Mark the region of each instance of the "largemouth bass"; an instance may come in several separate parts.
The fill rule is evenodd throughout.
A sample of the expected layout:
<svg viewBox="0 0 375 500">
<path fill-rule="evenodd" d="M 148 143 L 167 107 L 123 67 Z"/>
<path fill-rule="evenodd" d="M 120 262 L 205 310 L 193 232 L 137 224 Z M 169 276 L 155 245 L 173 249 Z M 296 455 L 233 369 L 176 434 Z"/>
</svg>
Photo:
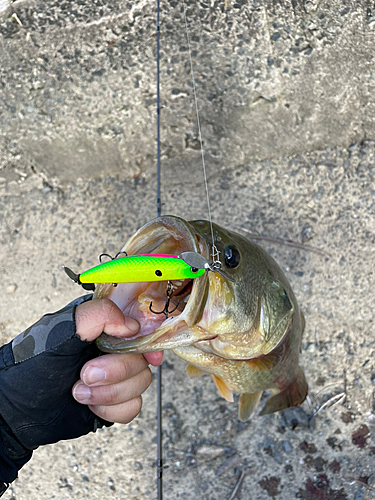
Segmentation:
<svg viewBox="0 0 375 500">
<path fill-rule="evenodd" d="M 304 328 L 304 319 L 290 285 L 280 268 L 271 256 L 257 244 L 236 233 L 213 224 L 214 243 L 219 251 L 224 275 L 207 270 L 201 277 L 170 282 L 171 306 L 178 308 L 168 317 L 154 312 L 163 310 L 166 302 L 167 282 L 134 283 L 102 284 L 97 287 L 93 298 L 109 298 L 127 315 L 139 321 L 142 327 L 134 338 L 117 338 L 102 334 L 97 340 L 98 348 L 105 352 L 127 353 L 133 352 L 142 353 L 169 349 L 188 362 L 187 373 L 191 379 L 206 373 L 210 374 L 221 396 L 228 401 L 233 401 L 233 393 L 239 393 L 239 420 L 247 420 L 260 401 L 263 391 L 271 389 L 271 395 L 260 414 L 270 413 L 303 403 L 307 395 L 307 385 L 304 374 L 298 363 L 302 336 Z M 206 221 L 188 221 L 172 216 L 164 216 L 151 221 L 137 231 L 122 248 L 128 255 L 149 254 L 169 254 L 178 255 L 184 252 L 197 252 L 209 260 L 211 256 L 212 240 L 210 224 Z"/>
</svg>

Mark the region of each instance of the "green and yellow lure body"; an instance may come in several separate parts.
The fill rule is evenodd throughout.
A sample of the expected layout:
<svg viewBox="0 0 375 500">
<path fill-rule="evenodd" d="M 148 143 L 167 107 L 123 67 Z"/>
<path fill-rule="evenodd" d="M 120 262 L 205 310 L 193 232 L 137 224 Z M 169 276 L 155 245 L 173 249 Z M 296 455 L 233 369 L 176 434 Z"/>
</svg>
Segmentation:
<svg viewBox="0 0 375 500">
<path fill-rule="evenodd" d="M 88 289 L 92 289 L 91 285 L 95 283 L 129 283 L 159 281 L 169 281 L 185 279 L 193 279 L 203 275 L 206 270 L 192 267 L 176 255 L 168 255 L 160 254 L 158 255 L 142 255 L 128 256 L 111 260 L 96 266 L 80 274 L 76 274 L 68 268 L 64 267 L 66 274 L 75 282 Z"/>
</svg>

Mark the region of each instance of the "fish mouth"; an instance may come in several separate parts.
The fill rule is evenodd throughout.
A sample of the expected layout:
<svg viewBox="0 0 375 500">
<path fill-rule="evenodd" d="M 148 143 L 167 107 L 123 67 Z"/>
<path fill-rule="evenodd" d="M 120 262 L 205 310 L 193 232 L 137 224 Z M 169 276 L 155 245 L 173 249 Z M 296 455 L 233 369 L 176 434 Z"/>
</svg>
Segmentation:
<svg viewBox="0 0 375 500">
<path fill-rule="evenodd" d="M 116 286 L 109 284 L 98 284 L 93 298 L 109 298 L 118 306 L 125 316 L 130 317 L 138 321 L 141 328 L 135 336 L 126 338 L 111 336 L 104 333 L 97 339 L 96 344 L 101 351 L 122 353 L 127 352 L 150 352 L 193 344 L 199 341 L 212 339 L 213 335 L 197 324 L 201 318 L 206 304 L 208 292 L 208 272 L 197 278 L 172 281 L 168 283 L 172 290 L 168 311 L 174 311 L 166 316 L 162 311 L 166 307 L 168 282 L 121 283 Z M 150 254 L 165 254 L 178 255 L 184 252 L 197 252 L 208 258 L 209 250 L 205 240 L 198 235 L 190 224 L 182 219 L 172 216 L 164 216 L 153 220 L 138 230 L 122 249 L 129 255 Z"/>
</svg>

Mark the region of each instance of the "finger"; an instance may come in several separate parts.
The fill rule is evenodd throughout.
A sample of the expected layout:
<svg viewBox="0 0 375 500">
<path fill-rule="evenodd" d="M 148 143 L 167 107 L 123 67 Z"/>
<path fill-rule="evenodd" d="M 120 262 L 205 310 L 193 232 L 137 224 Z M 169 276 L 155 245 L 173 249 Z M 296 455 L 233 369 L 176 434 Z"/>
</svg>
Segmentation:
<svg viewBox="0 0 375 500">
<path fill-rule="evenodd" d="M 103 405 L 117 405 L 133 399 L 141 395 L 149 386 L 152 380 L 152 375 L 150 369 L 146 368 L 145 370 L 128 380 L 123 381 L 119 383 L 105 386 L 89 387 L 79 381 L 73 386 L 73 396 L 80 404 Z"/>
<path fill-rule="evenodd" d="M 101 418 L 110 422 L 114 422 L 123 424 L 127 424 L 136 417 L 139 413 L 142 407 L 142 400 L 141 396 L 126 402 L 119 405 L 111 406 L 89 405 L 90 410 L 95 414 Z"/>
<path fill-rule="evenodd" d="M 84 303 L 77 306 L 75 313 L 76 331 L 77 335 L 83 340 L 92 341 L 96 339 L 103 331 L 109 335 L 124 337 L 133 336 L 139 329 L 139 323 L 134 319 L 124 316 L 121 310 L 109 299 L 96 299 Z"/>
<path fill-rule="evenodd" d="M 163 351 L 157 351 L 159 352 L 144 353 L 143 355 L 148 363 L 154 366 L 158 366 L 162 364 L 163 360 Z"/>
<path fill-rule="evenodd" d="M 89 361 L 82 367 L 80 376 L 83 383 L 89 386 L 94 386 L 114 384 L 130 379 L 145 369 L 149 365 L 142 354 L 133 354 L 109 354 L 97 357 Z"/>
</svg>

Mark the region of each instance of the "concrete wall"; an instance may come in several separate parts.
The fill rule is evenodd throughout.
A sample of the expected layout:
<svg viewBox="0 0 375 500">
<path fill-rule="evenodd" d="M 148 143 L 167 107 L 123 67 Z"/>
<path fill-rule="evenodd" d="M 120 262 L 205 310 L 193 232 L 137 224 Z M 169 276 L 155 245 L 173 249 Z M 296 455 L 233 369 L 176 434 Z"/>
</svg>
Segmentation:
<svg viewBox="0 0 375 500">
<path fill-rule="evenodd" d="M 210 173 L 256 159 L 267 159 L 336 146 L 349 146 L 375 136 L 375 72 L 374 68 L 375 24 L 375 7 L 368 1 L 335 0 L 327 2 L 311 1 L 232 1 L 227 10 L 221 1 L 189 2 L 187 11 L 206 159 Z M 18 0 L 12 6 L 23 25 L 23 30 L 9 8 L 1 14 L 4 22 L 0 25 L 0 170 L 2 182 L 43 174 L 49 182 L 65 185 L 80 177 L 91 178 L 111 173 L 128 176 L 154 170 L 156 113 L 155 106 L 155 3 L 150 1 L 59 2 L 55 1 Z M 162 155 L 166 177 L 180 183 L 186 179 L 177 172 L 184 166 L 192 173 L 201 169 L 197 129 L 184 24 L 182 2 L 161 1 L 161 39 Z"/>
</svg>

